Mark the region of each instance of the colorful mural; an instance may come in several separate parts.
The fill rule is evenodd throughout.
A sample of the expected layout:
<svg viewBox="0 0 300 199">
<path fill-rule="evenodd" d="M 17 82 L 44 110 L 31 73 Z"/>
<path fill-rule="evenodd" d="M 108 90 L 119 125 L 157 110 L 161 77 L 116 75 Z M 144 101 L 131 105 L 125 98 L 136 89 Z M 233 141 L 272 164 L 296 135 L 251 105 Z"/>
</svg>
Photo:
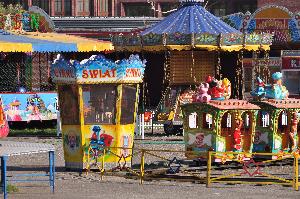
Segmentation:
<svg viewBox="0 0 300 199">
<path fill-rule="evenodd" d="M 57 93 L 53 92 L 47 93 L 2 93 L 1 95 L 3 102 L 3 108 L 5 112 L 8 121 L 15 121 L 13 122 L 21 121 L 25 121 L 29 122 L 32 120 L 41 120 L 39 121 L 48 120 L 52 120 L 57 119 L 58 105 L 58 98 Z"/>
<path fill-rule="evenodd" d="M 252 33 L 273 33 L 274 35 L 273 40 L 273 44 L 283 43 L 288 42 L 295 42 L 300 41 L 300 13 L 294 14 L 284 7 L 271 5 L 260 8 L 252 14 L 248 11 L 246 14 L 238 13 L 230 15 L 223 17 L 223 20 L 228 24 L 243 32 L 251 34 Z"/>
</svg>

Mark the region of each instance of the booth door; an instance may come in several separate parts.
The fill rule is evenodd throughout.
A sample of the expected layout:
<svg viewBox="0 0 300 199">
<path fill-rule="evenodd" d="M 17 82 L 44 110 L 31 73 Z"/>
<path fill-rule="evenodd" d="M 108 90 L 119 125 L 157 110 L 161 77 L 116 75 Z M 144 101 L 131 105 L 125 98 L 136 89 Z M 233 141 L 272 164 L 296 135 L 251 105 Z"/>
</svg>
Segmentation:
<svg viewBox="0 0 300 199">
<path fill-rule="evenodd" d="M 225 112 L 221 119 L 221 136 L 225 138 L 226 146 L 226 150 L 224 151 L 232 151 L 233 149 L 234 142 L 233 133 L 232 122 L 233 122 L 232 118 L 233 118 L 232 114 L 229 113 L 229 112 Z"/>
<path fill-rule="evenodd" d="M 283 150 L 287 150 L 289 147 L 290 143 L 289 136 L 288 137 L 289 133 L 290 126 L 288 120 L 288 112 L 286 111 L 281 111 L 278 118 L 278 123 L 277 134 L 280 135 L 280 136 L 282 140 L 281 145 L 282 143 L 281 149 Z"/>
<path fill-rule="evenodd" d="M 243 123 L 241 131 L 242 139 L 242 147 L 243 151 L 248 152 L 250 152 L 251 147 L 253 143 L 252 142 L 252 127 L 253 129 L 252 122 L 253 121 L 252 118 L 253 118 L 251 113 L 247 112 L 246 112 L 242 114 Z"/>
</svg>

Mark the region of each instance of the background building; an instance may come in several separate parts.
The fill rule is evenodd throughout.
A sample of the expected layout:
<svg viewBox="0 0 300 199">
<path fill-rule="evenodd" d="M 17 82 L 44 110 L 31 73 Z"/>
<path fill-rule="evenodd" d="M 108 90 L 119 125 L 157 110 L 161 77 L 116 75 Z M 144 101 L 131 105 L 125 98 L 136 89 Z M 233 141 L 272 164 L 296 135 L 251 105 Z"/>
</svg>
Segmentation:
<svg viewBox="0 0 300 199">
<path fill-rule="evenodd" d="M 14 4 L 19 3 L 26 9 L 31 6 L 38 6 L 46 11 L 51 16 L 92 16 L 115 17 L 140 17 L 144 16 L 149 17 L 162 17 L 168 14 L 170 10 L 175 9 L 178 5 L 179 0 L 0 0 L 5 4 Z M 207 9 L 217 16 L 221 16 L 231 14 L 237 12 L 244 12 L 248 11 L 252 12 L 256 10 L 258 5 L 263 5 L 263 2 L 268 2 L 261 0 L 207 0 L 205 2 Z"/>
</svg>

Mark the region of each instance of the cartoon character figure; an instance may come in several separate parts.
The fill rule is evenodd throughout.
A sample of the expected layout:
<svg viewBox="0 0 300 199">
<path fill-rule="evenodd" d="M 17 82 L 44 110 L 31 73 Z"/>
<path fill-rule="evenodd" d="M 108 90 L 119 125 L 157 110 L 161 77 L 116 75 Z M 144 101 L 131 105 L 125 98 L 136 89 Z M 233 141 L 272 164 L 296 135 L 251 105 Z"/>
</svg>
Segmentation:
<svg viewBox="0 0 300 199">
<path fill-rule="evenodd" d="M 198 87 L 197 91 L 199 92 L 193 95 L 193 102 L 201 102 L 206 103 L 210 101 L 211 100 L 211 96 L 208 93 L 209 88 L 209 84 L 207 83 L 203 83 Z"/>
<path fill-rule="evenodd" d="M 38 106 L 33 102 L 32 103 L 31 101 L 27 107 L 27 111 L 31 112 L 30 113 L 28 117 L 28 121 L 26 122 L 30 122 L 32 120 L 38 120 L 42 121 L 42 120 L 39 110 Z"/>
<path fill-rule="evenodd" d="M 272 78 L 274 83 L 272 84 L 274 85 L 268 85 L 265 87 L 266 91 L 266 98 L 273 99 L 277 99 L 282 100 L 288 98 L 289 93 L 285 86 L 282 85 L 282 73 L 278 72 L 277 72 L 273 74 L 272 73 Z"/>
<path fill-rule="evenodd" d="M 244 122 L 240 119 L 239 118 L 236 122 L 236 127 L 233 133 L 233 139 L 234 137 L 233 144 L 233 151 L 237 151 L 241 149 L 242 143 L 242 139 L 241 130 L 243 123 Z"/>
<path fill-rule="evenodd" d="M 19 33 L 23 32 L 22 23 L 21 18 L 22 18 L 21 14 L 16 14 L 13 19 L 14 21 L 14 25 L 15 23 L 14 28 L 14 29 L 18 31 Z"/>
<path fill-rule="evenodd" d="M 289 132 L 288 136 L 289 138 L 290 152 L 295 150 L 296 144 L 296 143 L 295 139 L 297 134 L 298 124 L 297 113 L 294 113 L 293 116 L 293 118 L 291 122 L 291 130 Z"/>
<path fill-rule="evenodd" d="M 265 83 L 262 81 L 260 77 L 257 77 L 257 86 L 255 90 L 256 91 L 252 91 L 251 94 L 253 97 L 257 97 L 258 99 L 262 99 L 265 95 L 266 94 L 265 90 L 264 86 L 265 88 Z"/>
<path fill-rule="evenodd" d="M 23 30 L 28 31 L 30 30 L 30 17 L 29 13 L 25 12 L 22 14 L 22 26 Z"/>
<path fill-rule="evenodd" d="M 195 92 L 189 89 L 185 90 L 179 97 L 179 101 L 181 105 L 191 103 L 193 100 L 193 96 L 195 93 Z"/>
<path fill-rule="evenodd" d="M 124 149 L 121 150 L 121 155 L 122 153 L 124 157 L 128 157 L 130 155 L 130 151 L 129 147 L 130 149 L 132 142 L 132 136 L 130 135 L 124 135 L 123 137 L 122 135 L 121 141 L 121 145 Z"/>
<path fill-rule="evenodd" d="M 225 99 L 230 99 L 231 95 L 231 82 L 226 78 L 225 77 L 222 81 L 222 86 L 224 89 L 224 95 Z"/>
<path fill-rule="evenodd" d="M 76 145 L 76 136 L 74 135 L 68 135 L 69 145 L 69 146 L 73 151 L 75 149 Z"/>
<path fill-rule="evenodd" d="M 12 26 L 12 22 L 11 15 L 9 14 L 6 15 L 5 25 L 4 29 L 7 30 L 11 30 Z"/>
<path fill-rule="evenodd" d="M 112 143 L 113 137 L 109 135 L 104 133 L 105 132 L 101 130 L 100 126 L 94 126 L 92 130 L 93 131 L 90 142 L 90 145 L 92 149 L 95 156 L 99 156 L 98 155 L 103 153 L 104 146 L 105 147 L 110 147 Z"/>
<path fill-rule="evenodd" d="M 8 123 L 6 119 L 5 113 L 3 109 L 3 106 L 2 99 L 0 96 L 0 138 L 7 137 L 7 136 L 9 132 L 9 128 Z"/>
<path fill-rule="evenodd" d="M 223 86 L 222 88 L 222 82 L 221 82 L 210 76 L 208 76 L 206 80 L 206 81 L 209 85 L 209 88 L 208 93 L 211 97 L 212 100 L 225 100 L 224 94 L 224 90 L 225 90 Z"/>
<path fill-rule="evenodd" d="M 40 20 L 38 15 L 36 14 L 30 14 L 30 25 L 32 30 L 38 32 L 39 30 L 39 20 Z"/>
<path fill-rule="evenodd" d="M 203 147 L 204 143 L 204 134 L 202 133 L 200 133 L 196 135 L 196 137 L 195 142 L 196 146 L 200 148 Z"/>
</svg>

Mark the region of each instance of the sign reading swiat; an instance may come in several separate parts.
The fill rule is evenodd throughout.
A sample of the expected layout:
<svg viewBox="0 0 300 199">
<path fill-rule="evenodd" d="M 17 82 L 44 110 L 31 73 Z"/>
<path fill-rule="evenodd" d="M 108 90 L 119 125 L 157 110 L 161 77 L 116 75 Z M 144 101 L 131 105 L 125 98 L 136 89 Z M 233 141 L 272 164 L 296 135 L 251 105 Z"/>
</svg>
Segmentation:
<svg viewBox="0 0 300 199">
<path fill-rule="evenodd" d="M 80 84 L 91 83 L 109 83 L 120 82 L 118 83 L 127 82 L 138 83 L 142 81 L 146 62 L 141 60 L 138 55 L 130 55 L 129 59 L 125 59 L 115 62 L 108 59 L 101 55 L 95 55 L 87 59 L 80 62 L 76 61 L 71 62 L 64 60 L 64 64 L 56 60 L 52 66 L 52 75 L 54 80 L 57 80 L 58 83 L 69 78 L 70 82 L 75 75 L 76 82 Z M 75 74 L 71 71 L 71 68 L 74 68 Z M 73 67 L 67 67 L 70 63 Z M 55 63 L 61 63 L 58 65 Z"/>
</svg>

